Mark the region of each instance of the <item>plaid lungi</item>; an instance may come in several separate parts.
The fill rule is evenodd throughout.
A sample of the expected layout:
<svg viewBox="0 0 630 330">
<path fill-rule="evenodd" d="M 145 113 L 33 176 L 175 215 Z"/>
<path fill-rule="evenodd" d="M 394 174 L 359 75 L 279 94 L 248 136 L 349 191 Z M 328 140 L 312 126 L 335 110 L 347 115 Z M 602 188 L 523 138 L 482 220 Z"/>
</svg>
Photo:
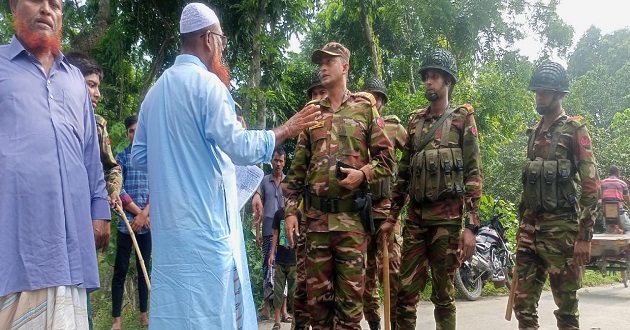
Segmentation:
<svg viewBox="0 0 630 330">
<path fill-rule="evenodd" d="M 87 294 L 86 289 L 81 289 L 75 286 L 60 286 L 16 293 L 0 297 L 0 329 L 22 330 L 35 329 L 59 330 L 64 329 L 88 329 L 87 302 Z"/>
</svg>

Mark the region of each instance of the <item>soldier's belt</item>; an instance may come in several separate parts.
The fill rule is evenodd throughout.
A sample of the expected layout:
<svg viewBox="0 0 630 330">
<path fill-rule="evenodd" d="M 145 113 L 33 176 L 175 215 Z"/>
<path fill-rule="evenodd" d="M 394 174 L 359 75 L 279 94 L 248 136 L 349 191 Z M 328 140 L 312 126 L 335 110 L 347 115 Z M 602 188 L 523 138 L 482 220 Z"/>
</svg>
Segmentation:
<svg viewBox="0 0 630 330">
<path fill-rule="evenodd" d="M 357 212 L 358 211 L 355 206 L 352 198 L 346 199 L 330 198 L 311 195 L 310 200 L 310 206 L 320 211 L 327 213 Z"/>
</svg>

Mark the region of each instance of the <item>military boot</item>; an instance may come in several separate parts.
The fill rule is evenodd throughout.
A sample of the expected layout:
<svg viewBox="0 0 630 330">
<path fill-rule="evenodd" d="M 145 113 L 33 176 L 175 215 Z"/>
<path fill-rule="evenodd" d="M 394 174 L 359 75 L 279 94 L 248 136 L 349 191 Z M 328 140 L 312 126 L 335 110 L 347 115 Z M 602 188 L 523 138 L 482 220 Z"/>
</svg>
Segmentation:
<svg viewBox="0 0 630 330">
<path fill-rule="evenodd" d="M 369 326 L 370 330 L 381 330 L 380 321 L 368 321 Z"/>
</svg>

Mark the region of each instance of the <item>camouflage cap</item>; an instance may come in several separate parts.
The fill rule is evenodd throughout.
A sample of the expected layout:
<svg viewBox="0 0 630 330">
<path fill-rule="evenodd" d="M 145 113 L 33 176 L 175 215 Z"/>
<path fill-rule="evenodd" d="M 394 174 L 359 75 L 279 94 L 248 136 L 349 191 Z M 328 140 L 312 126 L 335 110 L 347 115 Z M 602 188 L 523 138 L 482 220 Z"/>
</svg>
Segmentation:
<svg viewBox="0 0 630 330">
<path fill-rule="evenodd" d="M 321 49 L 314 51 L 311 57 L 312 62 L 316 64 L 320 63 L 322 58 L 327 57 L 337 57 L 337 56 L 341 57 L 347 61 L 349 61 L 350 55 L 350 51 L 343 45 L 337 42 L 329 42 Z"/>
</svg>

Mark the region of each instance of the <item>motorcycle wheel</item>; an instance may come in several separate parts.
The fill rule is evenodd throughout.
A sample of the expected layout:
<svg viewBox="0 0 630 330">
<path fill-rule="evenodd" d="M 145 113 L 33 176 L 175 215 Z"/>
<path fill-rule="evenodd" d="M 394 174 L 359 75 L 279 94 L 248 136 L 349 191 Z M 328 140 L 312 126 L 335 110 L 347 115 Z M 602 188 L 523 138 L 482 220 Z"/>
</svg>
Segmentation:
<svg viewBox="0 0 630 330">
<path fill-rule="evenodd" d="M 455 273 L 454 279 L 454 283 L 461 295 L 466 299 L 470 301 L 475 301 L 480 297 L 483 285 L 483 283 L 480 277 L 475 277 L 475 272 L 471 269 L 469 265 L 463 264 Z"/>
</svg>

